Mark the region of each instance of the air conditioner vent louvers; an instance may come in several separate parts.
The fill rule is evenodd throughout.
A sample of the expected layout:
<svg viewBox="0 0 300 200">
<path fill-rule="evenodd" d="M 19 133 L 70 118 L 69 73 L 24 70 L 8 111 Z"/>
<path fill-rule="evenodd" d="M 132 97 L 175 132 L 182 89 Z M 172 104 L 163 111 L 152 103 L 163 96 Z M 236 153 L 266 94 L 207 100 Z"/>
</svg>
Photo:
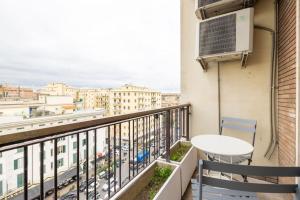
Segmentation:
<svg viewBox="0 0 300 200">
<path fill-rule="evenodd" d="M 214 19 L 209 21 L 205 23 L 201 23 L 199 29 L 200 27 L 199 50 L 199 56 L 203 56 L 211 54 L 217 54 L 221 53 L 232 52 L 236 50 L 236 14 L 232 14 L 224 17 Z"/>
<path fill-rule="evenodd" d="M 209 18 L 220 15 L 232 12 L 254 6 L 256 2 L 256 0 L 196 0 L 196 9 L 195 13 L 198 18 L 203 20 Z"/>
<path fill-rule="evenodd" d="M 214 3 L 222 0 L 198 0 L 198 5 L 201 6 L 210 5 L 208 4 Z"/>
</svg>

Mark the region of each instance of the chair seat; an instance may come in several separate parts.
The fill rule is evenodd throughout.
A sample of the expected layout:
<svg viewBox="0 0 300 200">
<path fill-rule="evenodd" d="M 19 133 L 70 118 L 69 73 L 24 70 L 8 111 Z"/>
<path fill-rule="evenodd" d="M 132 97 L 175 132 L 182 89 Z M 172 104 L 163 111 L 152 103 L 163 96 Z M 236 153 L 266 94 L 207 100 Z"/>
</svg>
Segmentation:
<svg viewBox="0 0 300 200">
<path fill-rule="evenodd" d="M 251 154 L 247 154 L 249 155 L 239 156 L 233 156 L 232 159 L 232 164 L 239 164 L 248 160 L 251 159 Z M 221 156 L 220 159 L 221 162 L 224 163 L 231 163 L 231 157 L 229 156 Z M 212 154 L 208 154 L 208 157 L 210 161 L 219 161 L 219 156 L 216 156 Z"/>
<path fill-rule="evenodd" d="M 206 200 L 236 200 L 241 199 L 241 200 L 245 199 L 252 200 L 258 200 L 256 193 L 250 192 L 246 192 L 242 191 L 225 189 L 221 188 L 214 187 L 206 185 L 203 185 L 203 199 Z M 191 180 L 193 200 L 199 200 L 199 188 L 200 188 L 199 184 L 196 179 L 193 179 Z"/>
</svg>

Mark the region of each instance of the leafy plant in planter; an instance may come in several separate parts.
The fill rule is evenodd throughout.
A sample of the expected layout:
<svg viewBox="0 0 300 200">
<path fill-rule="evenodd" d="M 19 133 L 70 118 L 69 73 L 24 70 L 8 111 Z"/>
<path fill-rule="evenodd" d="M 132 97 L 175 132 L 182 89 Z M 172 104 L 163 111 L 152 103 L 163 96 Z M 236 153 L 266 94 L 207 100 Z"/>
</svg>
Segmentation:
<svg viewBox="0 0 300 200">
<path fill-rule="evenodd" d="M 184 143 L 180 143 L 179 142 L 178 147 L 175 148 L 177 149 L 173 149 L 175 150 L 171 152 L 170 159 L 173 161 L 180 162 L 191 147 L 191 144 Z"/>
<path fill-rule="evenodd" d="M 171 167 L 156 167 L 154 171 L 154 174 L 151 179 L 149 183 L 145 189 L 140 193 L 136 199 L 148 199 L 152 200 L 160 189 L 161 187 L 172 173 L 172 171 L 173 171 Z"/>
</svg>

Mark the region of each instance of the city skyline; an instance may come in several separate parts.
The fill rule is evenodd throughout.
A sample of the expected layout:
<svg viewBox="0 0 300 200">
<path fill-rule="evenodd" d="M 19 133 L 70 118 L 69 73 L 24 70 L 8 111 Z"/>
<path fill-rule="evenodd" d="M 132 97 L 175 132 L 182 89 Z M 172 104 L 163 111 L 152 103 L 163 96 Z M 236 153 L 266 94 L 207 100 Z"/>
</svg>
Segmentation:
<svg viewBox="0 0 300 200">
<path fill-rule="evenodd" d="M 37 88 L 45 85 L 49 82 L 62 82 L 75 87 L 117 87 L 128 83 L 150 87 L 165 92 L 179 92 L 179 67 L 180 39 L 179 26 L 180 22 L 179 11 L 179 1 L 153 1 L 145 3 L 135 0 L 129 2 L 119 1 L 118 3 L 109 1 L 90 1 L 82 3 L 78 2 L 61 1 L 41 2 L 33 0 L 24 2 L 0 1 L 0 25 L 2 29 L 0 36 L 0 80 L 11 84 Z"/>
</svg>

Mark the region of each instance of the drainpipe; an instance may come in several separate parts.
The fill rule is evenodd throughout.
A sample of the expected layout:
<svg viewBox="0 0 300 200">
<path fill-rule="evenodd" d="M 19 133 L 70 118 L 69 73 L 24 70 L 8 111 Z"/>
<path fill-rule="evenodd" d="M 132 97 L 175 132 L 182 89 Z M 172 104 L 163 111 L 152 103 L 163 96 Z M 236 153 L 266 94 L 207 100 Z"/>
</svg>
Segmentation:
<svg viewBox="0 0 300 200">
<path fill-rule="evenodd" d="M 277 42 L 278 22 L 278 2 L 277 0 L 273 3 L 275 3 L 275 13 L 274 11 L 275 17 L 275 31 L 271 29 L 264 27 L 259 26 L 255 26 L 255 28 L 266 31 L 270 32 L 272 35 L 272 57 L 271 78 L 271 88 L 270 99 L 271 97 L 270 106 L 270 110 L 271 134 L 271 138 L 269 142 L 268 147 L 264 156 L 269 159 L 270 159 L 274 152 L 278 144 L 277 125 L 276 95 L 277 89 L 277 80 L 276 82 L 277 76 L 277 65 L 278 61 L 277 50 Z"/>
</svg>

